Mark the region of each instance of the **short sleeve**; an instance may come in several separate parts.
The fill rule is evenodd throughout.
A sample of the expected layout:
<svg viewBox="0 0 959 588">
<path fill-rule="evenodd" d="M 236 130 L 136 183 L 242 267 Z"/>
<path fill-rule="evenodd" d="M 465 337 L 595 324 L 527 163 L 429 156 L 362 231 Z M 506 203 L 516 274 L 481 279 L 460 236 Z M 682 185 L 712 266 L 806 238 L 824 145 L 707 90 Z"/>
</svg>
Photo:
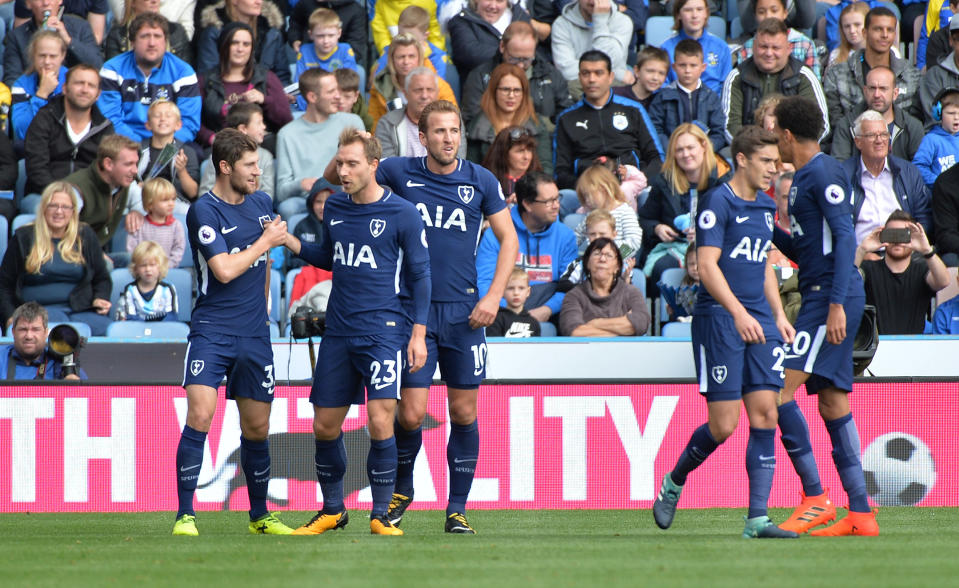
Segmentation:
<svg viewBox="0 0 959 588">
<path fill-rule="evenodd" d="M 500 184 L 492 173 L 484 173 L 482 176 L 482 187 L 484 198 L 482 204 L 483 214 L 488 217 L 506 208 L 507 206 L 505 197 Z"/>
<path fill-rule="evenodd" d="M 714 191 L 705 195 L 701 203 L 697 219 L 696 234 L 696 242 L 698 246 L 723 247 L 726 221 L 728 216 L 728 207 L 721 197 Z"/>
<path fill-rule="evenodd" d="M 199 201 L 190 207 L 187 218 L 187 223 L 191 248 L 201 253 L 204 259 L 210 260 L 213 256 L 228 252 L 227 242 L 217 229 L 218 224 L 216 216 L 210 207 Z"/>
<path fill-rule="evenodd" d="M 388 157 L 380 161 L 375 175 L 377 183 L 382 186 L 387 186 L 395 190 L 393 183 L 393 179 L 400 179 L 400 184 L 402 184 L 403 167 L 405 162 L 402 157 Z"/>
</svg>

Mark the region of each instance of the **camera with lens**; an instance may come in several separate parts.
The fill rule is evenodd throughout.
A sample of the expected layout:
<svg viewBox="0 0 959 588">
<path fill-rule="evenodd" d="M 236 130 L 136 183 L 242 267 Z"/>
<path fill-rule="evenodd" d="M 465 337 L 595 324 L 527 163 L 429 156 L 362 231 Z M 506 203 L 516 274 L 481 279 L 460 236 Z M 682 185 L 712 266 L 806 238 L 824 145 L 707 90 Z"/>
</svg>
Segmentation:
<svg viewBox="0 0 959 588">
<path fill-rule="evenodd" d="M 325 325 L 326 313 L 305 306 L 297 309 L 291 316 L 291 330 L 292 336 L 296 339 L 305 339 L 313 337 L 322 337 L 325 332 L 326 323 Z"/>
<path fill-rule="evenodd" d="M 78 366 L 76 362 L 76 354 L 86 341 L 73 326 L 64 323 L 58 325 L 51 329 L 48 338 L 48 351 L 50 356 L 62 363 L 62 376 L 78 375 Z"/>
</svg>

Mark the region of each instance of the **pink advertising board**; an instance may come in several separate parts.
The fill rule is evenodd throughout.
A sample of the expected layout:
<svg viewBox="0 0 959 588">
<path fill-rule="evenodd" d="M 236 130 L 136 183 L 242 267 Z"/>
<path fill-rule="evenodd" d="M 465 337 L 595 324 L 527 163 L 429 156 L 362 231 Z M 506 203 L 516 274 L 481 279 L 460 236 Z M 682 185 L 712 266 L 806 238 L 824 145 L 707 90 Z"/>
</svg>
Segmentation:
<svg viewBox="0 0 959 588">
<path fill-rule="evenodd" d="M 663 474 L 672 466 L 692 431 L 705 420 L 705 405 L 692 384 L 588 385 L 484 385 L 480 397 L 481 452 L 470 508 L 509 509 L 649 508 Z M 22 387 L 0 387 L 0 512 L 175 511 L 174 455 L 187 408 L 182 388 L 171 386 Z M 941 506 L 959 506 L 959 440 L 952 433 L 959 403 L 952 383 L 859 383 L 851 399 L 874 489 L 880 502 Z M 322 499 L 313 473 L 312 408 L 307 387 L 277 387 L 271 422 L 273 472 L 270 493 L 275 509 L 314 510 Z M 247 509 L 246 490 L 238 476 L 239 426 L 234 403 L 221 401 L 207 444 L 197 497 L 199 510 Z M 682 507 L 743 507 L 747 501 L 746 478 L 743 465 L 748 423 L 742 414 L 739 430 L 689 478 Z M 423 448 L 415 471 L 416 500 L 412 508 L 444 509 L 447 490 L 445 387 L 432 390 Z M 345 480 L 349 508 L 363 510 L 370 507 L 365 468 L 368 439 L 364 426 L 365 408 L 355 406 L 344 425 L 351 465 Z M 830 444 L 812 396 L 798 399 L 810 423 L 812 441 L 824 483 L 840 506 L 846 501 L 830 457 Z M 798 501 L 800 486 L 785 451 L 777 442 L 777 470 L 770 506 L 792 506 Z"/>
</svg>

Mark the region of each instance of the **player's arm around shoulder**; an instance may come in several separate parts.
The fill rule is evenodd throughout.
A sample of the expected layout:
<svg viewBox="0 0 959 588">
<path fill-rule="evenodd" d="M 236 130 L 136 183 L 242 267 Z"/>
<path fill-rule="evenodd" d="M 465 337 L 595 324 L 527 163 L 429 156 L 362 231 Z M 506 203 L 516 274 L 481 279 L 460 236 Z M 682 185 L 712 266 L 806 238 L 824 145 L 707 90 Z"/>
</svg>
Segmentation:
<svg viewBox="0 0 959 588">
<path fill-rule="evenodd" d="M 508 208 L 504 208 L 487 217 L 492 232 L 500 246 L 498 251 L 495 270 L 489 288 L 484 296 L 477 303 L 470 316 L 470 323 L 472 328 L 486 327 L 492 324 L 496 317 L 505 288 L 519 252 L 519 241 Z"/>
</svg>

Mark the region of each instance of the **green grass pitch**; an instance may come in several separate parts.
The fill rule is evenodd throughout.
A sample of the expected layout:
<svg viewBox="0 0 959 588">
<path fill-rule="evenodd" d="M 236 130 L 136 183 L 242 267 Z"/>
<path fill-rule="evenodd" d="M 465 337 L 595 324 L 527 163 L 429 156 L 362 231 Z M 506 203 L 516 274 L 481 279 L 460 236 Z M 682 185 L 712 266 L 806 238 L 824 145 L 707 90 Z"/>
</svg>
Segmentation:
<svg viewBox="0 0 959 588">
<path fill-rule="evenodd" d="M 959 576 L 959 508 L 884 508 L 878 512 L 882 535 L 877 538 L 802 538 L 798 540 L 742 540 L 742 509 L 679 510 L 672 530 L 656 529 L 650 511 L 471 511 L 470 520 L 480 533 L 475 536 L 453 536 L 442 533 L 443 512 L 410 511 L 402 525 L 407 534 L 397 538 L 370 536 L 365 513 L 357 511 L 346 530 L 310 537 L 249 536 L 245 512 L 199 512 L 200 538 L 171 537 L 173 513 L 101 514 L 0 514 L 0 567 L 3 586 L 264 586 L 413 586 L 493 586 L 497 588 L 545 586 L 767 586 L 914 587 L 952 585 Z M 292 526 L 306 522 L 312 513 L 280 512 L 279 517 Z M 779 522 L 789 513 L 776 509 L 770 515 Z"/>
</svg>

